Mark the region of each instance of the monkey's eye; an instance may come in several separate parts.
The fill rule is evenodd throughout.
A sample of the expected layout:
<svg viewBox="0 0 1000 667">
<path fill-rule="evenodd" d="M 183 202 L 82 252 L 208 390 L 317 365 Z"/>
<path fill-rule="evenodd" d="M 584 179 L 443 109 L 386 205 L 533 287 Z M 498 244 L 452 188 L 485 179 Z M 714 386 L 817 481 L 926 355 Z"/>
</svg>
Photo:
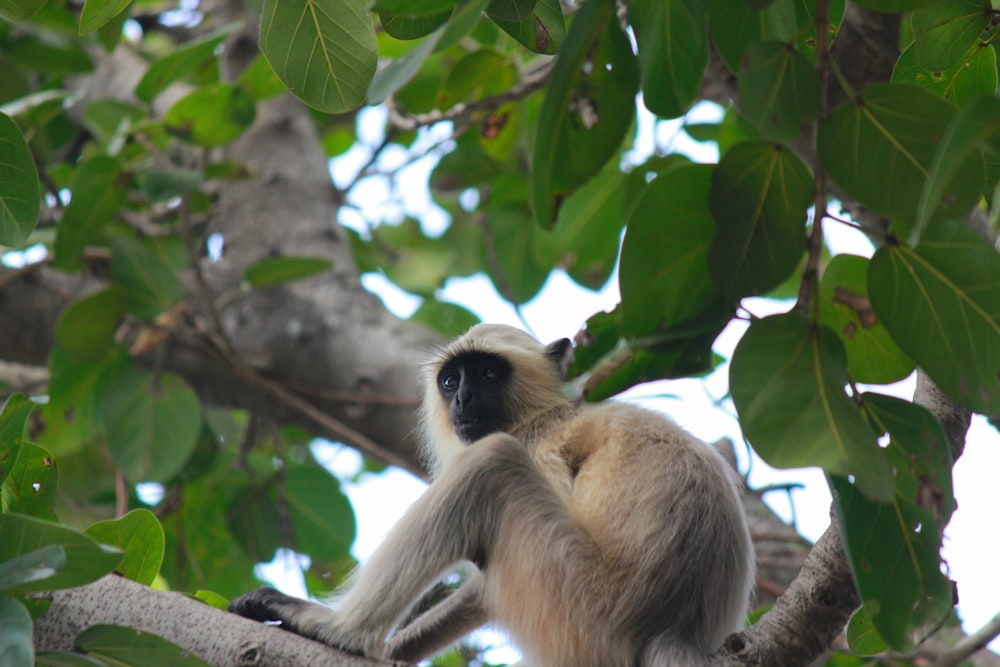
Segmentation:
<svg viewBox="0 0 1000 667">
<path fill-rule="evenodd" d="M 455 374 L 446 374 L 439 379 L 439 383 L 442 389 L 451 391 L 457 389 L 459 385 L 459 377 Z"/>
</svg>

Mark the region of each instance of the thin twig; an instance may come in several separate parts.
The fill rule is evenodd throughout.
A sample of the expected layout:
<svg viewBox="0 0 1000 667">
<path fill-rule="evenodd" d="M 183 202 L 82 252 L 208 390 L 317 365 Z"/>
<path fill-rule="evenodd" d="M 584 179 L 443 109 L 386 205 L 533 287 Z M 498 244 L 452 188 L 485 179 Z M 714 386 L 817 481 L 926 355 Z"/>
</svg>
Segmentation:
<svg viewBox="0 0 1000 667">
<path fill-rule="evenodd" d="M 422 114 L 406 114 L 390 103 L 390 124 L 403 131 L 411 131 L 423 126 L 428 126 L 439 122 L 468 120 L 473 114 L 492 111 L 508 103 L 526 98 L 541 88 L 547 83 L 551 73 L 554 60 L 550 60 L 543 66 L 533 72 L 527 73 L 520 83 L 505 92 L 490 96 L 474 102 L 459 103 L 445 110 L 436 110 Z"/>
<path fill-rule="evenodd" d="M 819 313 L 818 284 L 819 267 L 823 245 L 823 221 L 826 215 L 826 195 L 825 172 L 816 146 L 815 154 L 817 158 L 814 162 L 814 199 L 813 224 L 808 243 L 808 252 L 798 296 L 797 307 L 801 314 L 810 321 L 816 321 Z M 826 87 L 828 75 L 828 46 L 829 0 L 818 0 L 816 7 L 815 28 L 817 41 L 816 60 L 816 69 L 820 80 L 819 93 L 819 112 L 817 120 L 813 127 L 813 142 L 817 141 L 819 124 L 826 118 Z"/>
<path fill-rule="evenodd" d="M 947 651 L 939 655 L 937 659 L 933 662 L 932 667 L 954 667 L 958 665 L 974 653 L 985 648 L 987 644 L 1000 635 L 1000 612 L 976 632 L 963 638 Z"/>
</svg>

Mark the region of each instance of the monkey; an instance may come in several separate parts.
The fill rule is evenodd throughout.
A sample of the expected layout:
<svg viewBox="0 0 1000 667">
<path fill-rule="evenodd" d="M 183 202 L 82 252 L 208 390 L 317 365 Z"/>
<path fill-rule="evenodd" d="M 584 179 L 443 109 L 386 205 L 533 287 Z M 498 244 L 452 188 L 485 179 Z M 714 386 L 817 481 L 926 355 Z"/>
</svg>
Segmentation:
<svg viewBox="0 0 1000 667">
<path fill-rule="evenodd" d="M 564 373 L 574 350 L 568 338 L 545 346 L 527 333 L 506 325 L 478 324 L 449 345 L 426 366 L 420 418 L 424 451 L 432 470 L 432 482 L 372 556 L 351 576 L 334 609 L 263 588 L 235 600 L 229 609 L 256 620 L 280 620 L 285 628 L 358 655 L 415 661 L 439 651 L 487 622 L 505 630 L 528 664 L 540 667 L 693 667 L 705 664 L 728 635 L 743 628 L 755 578 L 755 557 L 739 494 L 739 477 L 718 453 L 659 413 L 621 401 L 582 403 L 563 392 Z M 399 627 L 421 595 L 460 563 L 470 563 L 472 573 L 456 592 L 403 627 Z"/>
</svg>

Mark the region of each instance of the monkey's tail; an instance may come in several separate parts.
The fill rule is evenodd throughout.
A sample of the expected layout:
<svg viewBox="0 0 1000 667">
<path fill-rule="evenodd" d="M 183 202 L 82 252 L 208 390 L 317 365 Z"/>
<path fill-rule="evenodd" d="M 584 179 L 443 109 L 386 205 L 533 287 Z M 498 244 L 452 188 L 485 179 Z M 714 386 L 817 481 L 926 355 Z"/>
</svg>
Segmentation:
<svg viewBox="0 0 1000 667">
<path fill-rule="evenodd" d="M 702 667 L 708 663 L 709 657 L 705 652 L 674 636 L 661 635 L 655 638 L 646 646 L 641 663 L 642 667 Z"/>
</svg>

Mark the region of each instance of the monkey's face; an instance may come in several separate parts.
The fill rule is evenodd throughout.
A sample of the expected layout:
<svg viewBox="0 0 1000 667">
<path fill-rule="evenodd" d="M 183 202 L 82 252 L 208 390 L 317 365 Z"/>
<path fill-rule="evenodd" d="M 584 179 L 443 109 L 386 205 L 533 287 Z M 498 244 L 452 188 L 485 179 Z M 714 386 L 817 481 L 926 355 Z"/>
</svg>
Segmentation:
<svg viewBox="0 0 1000 667">
<path fill-rule="evenodd" d="M 512 365 L 508 360 L 496 354 L 477 352 L 465 352 L 449 359 L 443 364 L 437 376 L 437 386 L 439 394 L 448 407 L 450 420 L 455 432 L 463 443 L 470 444 L 489 434 L 505 430 L 508 426 L 509 419 L 505 394 L 510 385 L 512 373 Z"/>
</svg>

